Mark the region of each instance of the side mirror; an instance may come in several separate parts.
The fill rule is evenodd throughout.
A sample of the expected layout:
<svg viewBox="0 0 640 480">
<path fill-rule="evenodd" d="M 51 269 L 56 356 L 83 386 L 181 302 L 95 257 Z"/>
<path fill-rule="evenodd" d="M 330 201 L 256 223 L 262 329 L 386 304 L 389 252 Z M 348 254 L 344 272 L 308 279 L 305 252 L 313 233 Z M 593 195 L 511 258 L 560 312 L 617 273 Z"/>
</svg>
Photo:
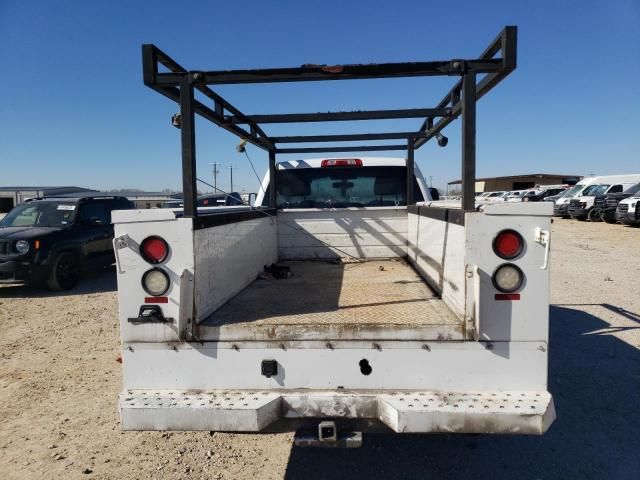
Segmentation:
<svg viewBox="0 0 640 480">
<path fill-rule="evenodd" d="M 435 201 L 439 200 L 440 194 L 439 196 L 439 191 L 434 187 L 429 187 L 429 192 L 433 201 Z"/>
</svg>

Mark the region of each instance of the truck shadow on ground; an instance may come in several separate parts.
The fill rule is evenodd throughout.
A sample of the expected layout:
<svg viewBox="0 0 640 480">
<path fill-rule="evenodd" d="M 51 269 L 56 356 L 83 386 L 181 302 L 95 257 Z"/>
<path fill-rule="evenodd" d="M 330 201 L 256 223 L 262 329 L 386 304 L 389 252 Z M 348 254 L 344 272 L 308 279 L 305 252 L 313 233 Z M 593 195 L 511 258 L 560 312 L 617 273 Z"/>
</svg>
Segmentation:
<svg viewBox="0 0 640 480">
<path fill-rule="evenodd" d="M 637 450 L 640 416 L 637 411 L 640 388 L 640 350 L 608 333 L 609 324 L 596 316 L 570 308 L 551 306 L 550 389 L 554 396 L 558 418 L 546 435 L 539 437 L 478 435 L 407 435 L 365 434 L 364 447 L 353 450 L 332 450 L 292 447 L 285 478 L 295 479 L 332 478 L 404 478 L 509 479 L 604 478 L 609 479 L 640 478 L 640 457 Z"/>
<path fill-rule="evenodd" d="M 53 292 L 48 290 L 44 287 L 34 287 L 26 285 L 0 285 L 0 298 L 38 298 L 59 297 L 83 295 L 113 291 L 117 290 L 116 270 L 113 266 L 103 268 L 90 271 L 83 273 L 77 285 L 71 290 L 59 292 Z"/>
</svg>

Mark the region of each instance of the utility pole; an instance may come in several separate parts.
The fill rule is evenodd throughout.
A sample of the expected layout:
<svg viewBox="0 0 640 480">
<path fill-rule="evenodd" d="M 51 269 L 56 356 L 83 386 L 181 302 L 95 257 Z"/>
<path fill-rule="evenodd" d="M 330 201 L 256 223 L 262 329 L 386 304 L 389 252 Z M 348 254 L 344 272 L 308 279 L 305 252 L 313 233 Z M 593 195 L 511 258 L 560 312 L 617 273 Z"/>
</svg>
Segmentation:
<svg viewBox="0 0 640 480">
<path fill-rule="evenodd" d="M 429 180 L 429 187 L 430 187 L 434 186 L 432 184 L 432 180 L 433 176 L 430 175 L 429 178 L 430 182 Z"/>
<path fill-rule="evenodd" d="M 230 189 L 229 193 L 232 193 L 233 191 L 233 171 L 234 167 L 232 166 L 227 167 L 230 169 Z"/>
<path fill-rule="evenodd" d="M 210 165 L 212 165 L 214 184 L 214 188 L 216 194 L 217 191 L 217 174 L 219 173 L 218 166 L 221 163 L 217 162 L 210 162 Z"/>
</svg>

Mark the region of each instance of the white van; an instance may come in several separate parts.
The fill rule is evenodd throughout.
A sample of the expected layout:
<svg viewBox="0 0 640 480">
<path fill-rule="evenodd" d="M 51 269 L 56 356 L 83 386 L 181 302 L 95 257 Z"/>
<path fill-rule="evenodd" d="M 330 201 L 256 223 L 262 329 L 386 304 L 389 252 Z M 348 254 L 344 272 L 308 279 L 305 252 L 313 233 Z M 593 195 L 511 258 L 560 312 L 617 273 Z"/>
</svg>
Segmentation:
<svg viewBox="0 0 640 480">
<path fill-rule="evenodd" d="M 627 175 L 613 175 L 596 177 L 598 181 L 591 184 L 588 188 L 584 189 L 580 195 L 571 199 L 568 206 L 568 214 L 573 218 L 580 220 L 600 221 L 600 211 L 594 207 L 595 198 L 605 196 L 610 193 L 620 193 L 632 186 L 640 182 L 640 174 L 629 174 Z"/>
<path fill-rule="evenodd" d="M 559 216 L 565 218 L 569 218 L 568 207 L 569 207 L 569 203 L 572 198 L 580 196 L 586 188 L 595 183 L 596 183 L 599 177 L 587 177 L 589 178 L 584 178 L 578 182 L 564 193 L 554 204 L 554 216 Z"/>
</svg>

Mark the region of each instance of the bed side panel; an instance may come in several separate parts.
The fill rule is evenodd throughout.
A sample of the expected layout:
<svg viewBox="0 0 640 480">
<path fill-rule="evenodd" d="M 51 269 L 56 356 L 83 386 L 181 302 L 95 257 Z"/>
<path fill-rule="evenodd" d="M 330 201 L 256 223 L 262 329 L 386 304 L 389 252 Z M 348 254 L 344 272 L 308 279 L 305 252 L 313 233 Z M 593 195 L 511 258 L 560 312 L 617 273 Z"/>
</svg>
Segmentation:
<svg viewBox="0 0 640 480">
<path fill-rule="evenodd" d="M 201 321 L 252 282 L 265 267 L 277 261 L 277 224 L 274 217 L 266 217 L 202 229 L 195 230 L 194 248 L 195 252 L 196 314 L 197 322 Z"/>
<path fill-rule="evenodd" d="M 440 293 L 446 304 L 460 317 L 464 317 L 465 307 L 465 227 L 451 222 L 411 213 L 408 216 L 410 239 L 408 247 L 409 259 L 430 286 Z"/>
</svg>

